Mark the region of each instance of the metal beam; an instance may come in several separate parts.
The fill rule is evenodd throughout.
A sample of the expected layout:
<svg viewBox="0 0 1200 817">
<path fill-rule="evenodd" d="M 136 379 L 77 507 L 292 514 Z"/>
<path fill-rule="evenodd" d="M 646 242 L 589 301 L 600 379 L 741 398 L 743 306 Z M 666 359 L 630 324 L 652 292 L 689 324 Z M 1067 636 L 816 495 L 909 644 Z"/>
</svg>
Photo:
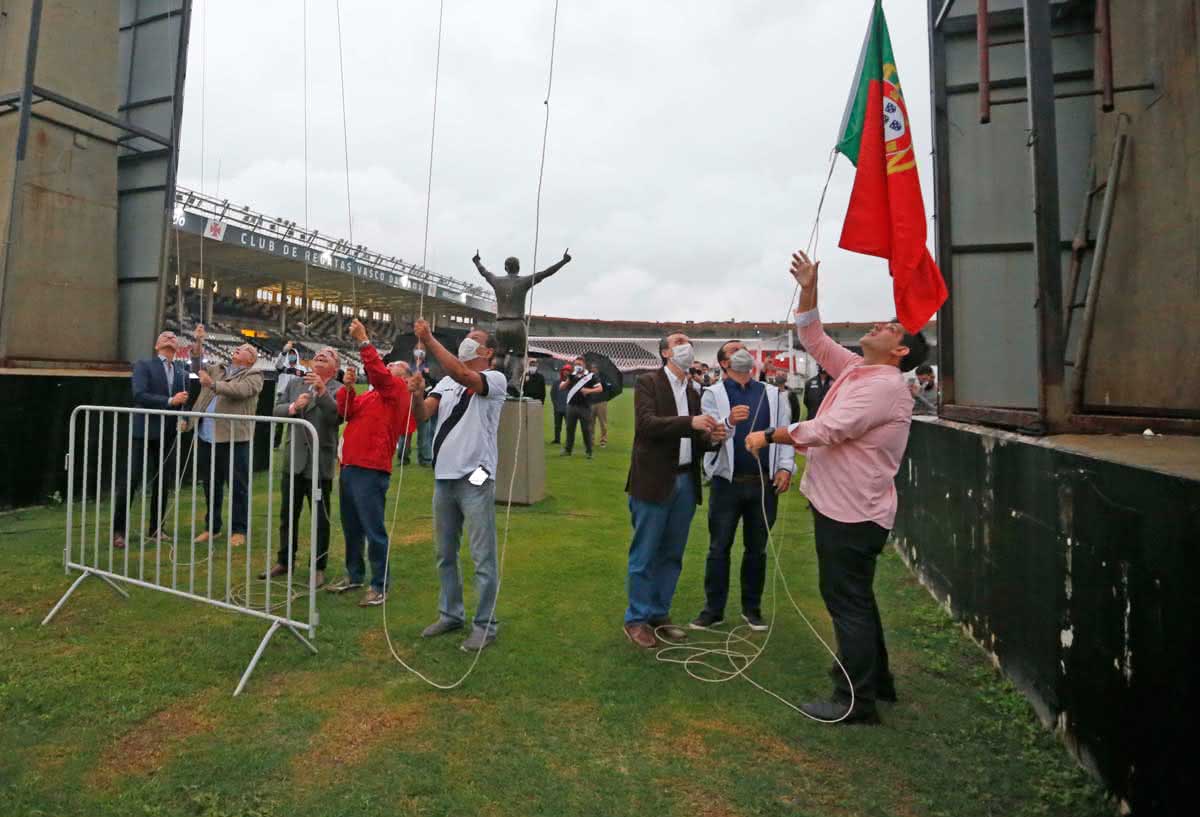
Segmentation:
<svg viewBox="0 0 1200 817">
<path fill-rule="evenodd" d="M 935 255 L 949 294 L 938 312 L 938 333 L 937 356 L 939 375 L 943 385 L 941 400 L 945 403 L 954 401 L 954 317 L 953 236 L 951 228 L 949 130 L 945 37 L 938 29 L 942 17 L 948 10 L 954 0 L 947 0 L 937 19 L 933 16 L 940 0 L 928 0 L 928 13 L 931 21 L 936 21 L 929 37 L 931 83 L 930 88 L 933 142 Z"/>
<path fill-rule="evenodd" d="M 952 8 L 954 4 L 955 0 L 945 0 L 939 12 L 934 19 L 933 28 L 934 32 L 939 31 Z"/>
<path fill-rule="evenodd" d="M 33 86 L 32 89 L 35 94 L 45 100 L 62 106 L 109 125 L 130 134 L 147 139 L 168 148 L 173 145 L 170 138 L 131 124 L 92 107 L 39 86 Z"/>
<path fill-rule="evenodd" d="M 1067 417 L 1064 373 L 1060 211 L 1056 129 L 1055 90 L 1051 33 L 1050 4 L 1048 0 L 1024 0 L 1024 11 L 1026 42 L 1025 56 L 1027 84 L 1030 163 L 1032 178 L 1036 275 L 1037 286 L 1039 413 L 1047 427 L 1052 430 L 1064 427 Z"/>
<path fill-rule="evenodd" d="M 11 262 L 12 250 L 17 232 L 20 228 L 24 163 L 32 110 L 33 88 L 43 4 L 42 0 L 32 0 L 30 29 L 28 39 L 23 84 L 20 94 L 20 107 L 15 162 L 12 177 L 12 193 L 9 212 L 9 221 L 3 263 L 0 267 L 0 358 L 7 356 L 7 346 L 2 319 L 6 297 L 7 272 Z"/>
</svg>

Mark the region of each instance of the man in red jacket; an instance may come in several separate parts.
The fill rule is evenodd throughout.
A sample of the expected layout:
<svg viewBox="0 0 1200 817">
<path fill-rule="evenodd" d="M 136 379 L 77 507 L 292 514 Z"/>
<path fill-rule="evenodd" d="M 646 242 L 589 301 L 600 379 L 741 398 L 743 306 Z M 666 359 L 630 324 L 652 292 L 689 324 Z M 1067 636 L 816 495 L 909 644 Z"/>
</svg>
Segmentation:
<svg viewBox="0 0 1200 817">
<path fill-rule="evenodd" d="M 360 353 L 372 391 L 361 395 L 356 394 L 353 370 L 348 370 L 344 381 L 347 387 L 337 392 L 338 412 L 346 422 L 343 436 L 342 467 L 340 477 L 340 511 L 346 546 L 347 575 L 327 587 L 332 592 L 342 592 L 363 586 L 365 571 L 363 548 L 365 538 L 371 569 L 370 588 L 359 604 L 364 607 L 383 604 L 387 590 L 386 562 L 388 547 L 388 533 L 385 521 L 385 508 L 393 457 L 399 439 L 409 427 L 412 408 L 411 394 L 423 394 L 423 383 L 411 391 L 405 379 L 406 368 L 399 364 L 385 365 L 376 349 L 370 344 L 365 326 L 356 319 L 350 323 L 349 334 L 359 344 Z"/>
</svg>

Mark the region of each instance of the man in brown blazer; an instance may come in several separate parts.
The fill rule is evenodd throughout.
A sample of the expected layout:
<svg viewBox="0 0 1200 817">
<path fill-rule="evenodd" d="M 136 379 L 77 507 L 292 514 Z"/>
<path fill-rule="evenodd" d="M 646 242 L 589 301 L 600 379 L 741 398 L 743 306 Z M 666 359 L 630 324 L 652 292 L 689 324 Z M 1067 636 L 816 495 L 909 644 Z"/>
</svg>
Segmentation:
<svg viewBox="0 0 1200 817">
<path fill-rule="evenodd" d="M 692 519 L 701 498 L 701 459 L 704 451 L 725 439 L 725 426 L 701 412 L 699 393 L 693 388 L 687 372 L 695 356 L 688 336 L 675 332 L 659 341 L 664 368 L 640 376 L 635 387 L 635 434 L 627 490 L 634 531 L 628 562 L 628 606 L 624 619 L 624 632 L 635 645 L 649 649 L 657 645 L 656 635 L 671 643 L 686 640 L 686 632 L 670 622 L 670 610 Z"/>
<path fill-rule="evenodd" d="M 230 545 L 236 547 L 244 544 L 248 527 L 250 479 L 249 468 L 249 449 L 256 425 L 253 420 L 217 420 L 205 418 L 199 421 L 197 429 L 198 441 L 197 464 L 208 507 L 205 531 L 195 538 L 197 543 L 206 543 L 222 530 L 222 501 L 225 485 L 229 478 L 231 456 L 233 461 L 232 510 Z M 200 412 L 252 416 L 256 413 L 257 401 L 264 384 L 263 374 L 253 368 L 259 354 L 253 345 L 243 344 L 234 350 L 229 367 L 221 364 L 204 365 L 203 356 L 204 327 L 200 325 L 195 330 L 192 354 L 193 371 L 197 373 L 201 388 L 193 408 Z"/>
</svg>

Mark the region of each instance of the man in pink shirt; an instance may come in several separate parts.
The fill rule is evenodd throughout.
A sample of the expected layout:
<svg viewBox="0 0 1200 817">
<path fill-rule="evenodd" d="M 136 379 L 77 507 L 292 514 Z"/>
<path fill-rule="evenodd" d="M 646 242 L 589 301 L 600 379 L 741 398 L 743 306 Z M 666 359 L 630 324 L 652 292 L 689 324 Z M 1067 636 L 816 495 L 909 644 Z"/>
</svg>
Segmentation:
<svg viewBox="0 0 1200 817">
<path fill-rule="evenodd" d="M 824 333 L 817 310 L 817 265 L 801 252 L 794 255 L 790 271 L 802 288 L 795 320 L 799 338 L 807 352 L 834 380 L 814 419 L 747 436 L 746 448 L 754 452 L 771 442 L 795 445 L 808 459 L 800 488 L 812 504 L 821 593 L 833 623 L 840 659 L 850 680 L 835 666 L 833 700 L 802 705 L 805 712 L 817 719 L 845 722 L 879 723 L 876 700 L 895 701 L 895 691 L 873 587 L 876 562 L 895 520 L 897 501 L 894 479 L 907 444 L 913 400 L 902 374 L 922 363 L 928 348 L 922 334 L 909 334 L 898 322 L 880 323 L 860 339 L 862 357 L 844 348 Z"/>
</svg>

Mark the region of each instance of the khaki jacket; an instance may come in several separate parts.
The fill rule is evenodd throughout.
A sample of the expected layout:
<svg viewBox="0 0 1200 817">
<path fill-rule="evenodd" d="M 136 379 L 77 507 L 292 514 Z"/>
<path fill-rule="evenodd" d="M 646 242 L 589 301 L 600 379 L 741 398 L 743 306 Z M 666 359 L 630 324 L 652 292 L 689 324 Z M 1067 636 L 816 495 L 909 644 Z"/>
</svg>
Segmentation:
<svg viewBox="0 0 1200 817">
<path fill-rule="evenodd" d="M 213 364 L 205 368 L 214 382 L 211 387 L 202 388 L 194 404 L 194 410 L 200 412 L 206 411 L 213 397 L 217 396 L 217 402 L 214 413 L 255 416 L 257 407 L 258 397 L 264 386 L 264 378 L 261 372 L 246 368 L 228 374 L 225 364 Z M 218 443 L 251 441 L 254 434 L 254 423 L 250 421 L 215 420 L 214 440 Z M 193 357 L 193 371 L 198 372 L 202 366 L 200 359 Z M 198 429 L 201 420 L 193 419 L 194 426 Z"/>
</svg>

